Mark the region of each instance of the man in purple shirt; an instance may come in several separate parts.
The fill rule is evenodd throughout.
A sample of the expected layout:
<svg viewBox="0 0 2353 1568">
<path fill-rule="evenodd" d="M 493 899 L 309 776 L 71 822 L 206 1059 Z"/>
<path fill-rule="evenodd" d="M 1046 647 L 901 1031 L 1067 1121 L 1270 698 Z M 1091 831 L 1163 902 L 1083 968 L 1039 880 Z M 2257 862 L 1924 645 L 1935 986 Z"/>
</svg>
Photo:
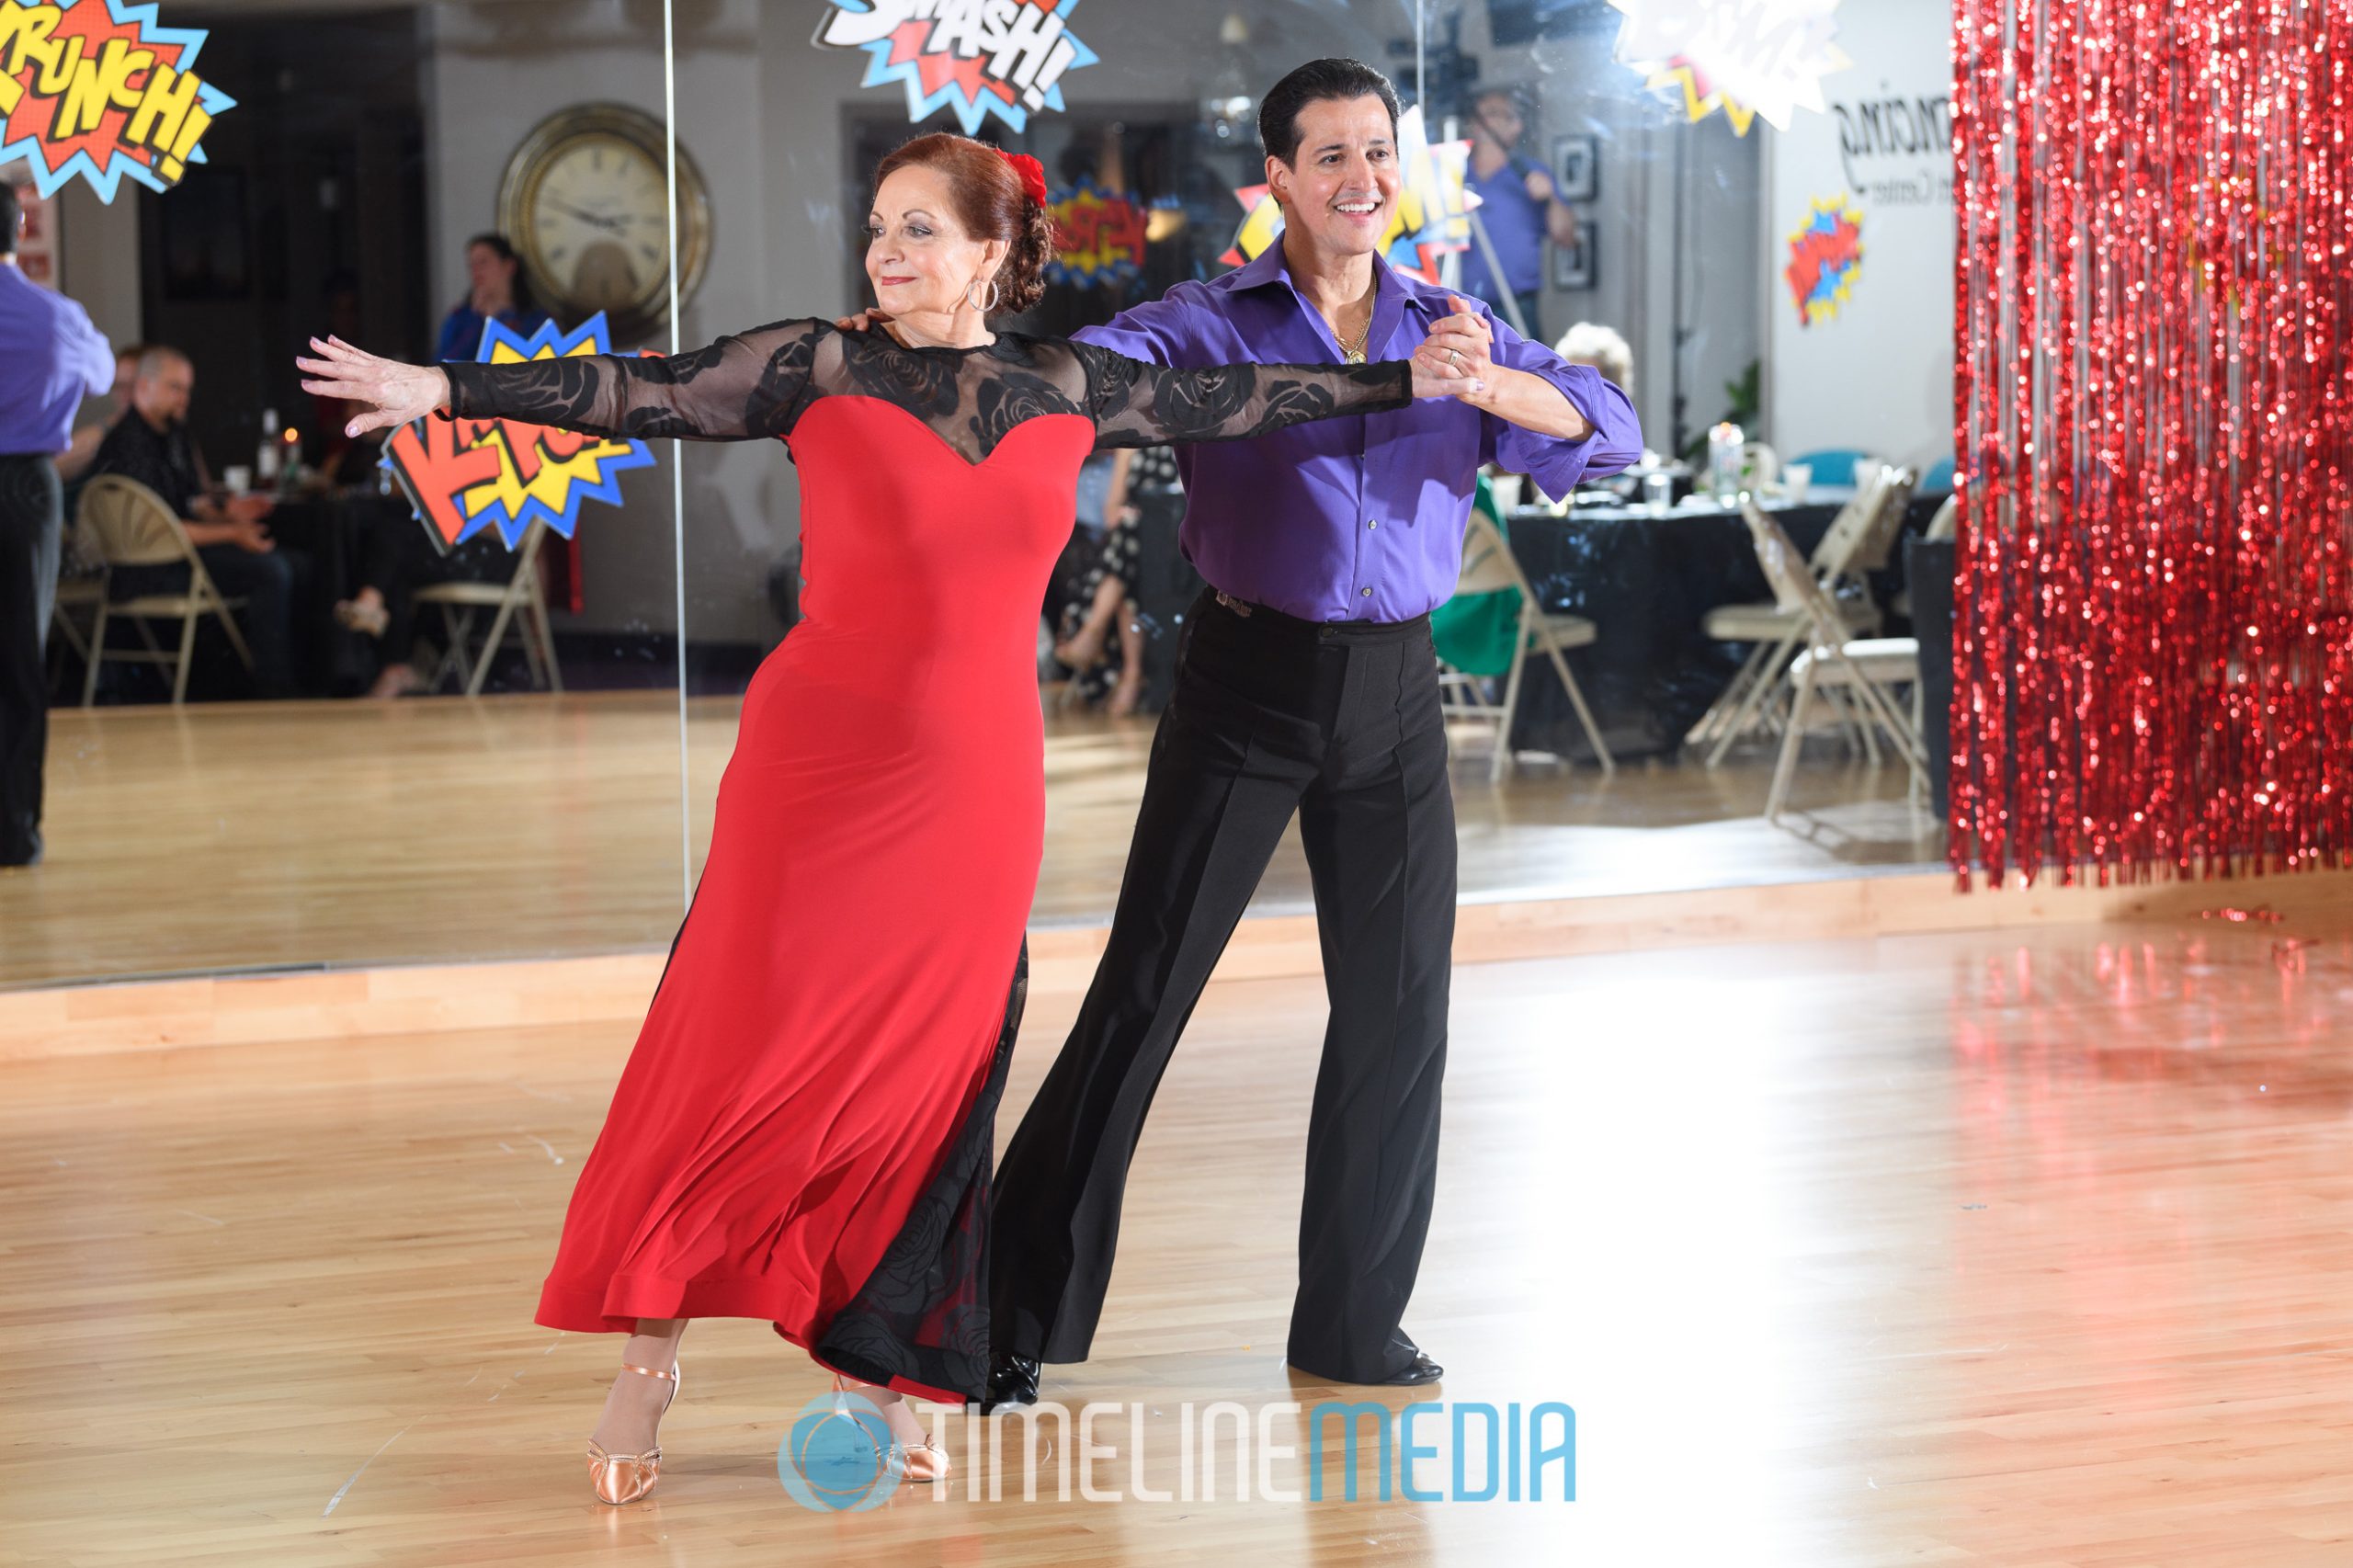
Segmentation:
<svg viewBox="0 0 2353 1568">
<path fill-rule="evenodd" d="M 1040 1362 L 1086 1358 L 1109 1278 L 1125 1178 L 1144 1116 L 1182 1028 L 1294 812 L 1300 813 L 1316 896 L 1331 1012 L 1308 1132 L 1298 1282 L 1286 1357 L 1299 1371 L 1344 1383 L 1428 1383 L 1441 1371 L 1402 1331 L 1433 1199 L 1456 884 L 1456 842 L 1428 611 L 1452 595 L 1477 466 L 1491 460 L 1565 495 L 1582 472 L 1614 472 L 1637 460 L 1642 443 L 1632 408 L 1614 385 L 1495 324 L 1483 306 L 1395 274 L 1376 254 L 1398 195 L 1395 93 L 1370 65 L 1329 59 L 1301 67 L 1267 94 L 1259 123 L 1268 177 L 1287 221 L 1280 245 L 1224 278 L 1188 284 L 1076 336 L 1145 360 L 1179 366 L 1404 357 L 1431 338 L 1485 387 L 1480 394 L 1298 427 L 1251 441 L 1177 449 L 1188 496 L 1182 547 L 1211 585 L 1188 616 L 1173 695 L 1154 736 L 1144 796 L 1108 945 L 1074 1028 L 1012 1139 L 994 1183 L 991 1267 L 993 1370 L 988 1408 L 1035 1400 Z"/>
<path fill-rule="evenodd" d="M 114 356 L 80 305 L 26 278 L 15 261 L 23 214 L 13 187 L 0 181 L 0 867 L 30 865 L 40 858 L 40 824 L 46 736 L 46 681 L 42 656 L 60 564 L 63 524 L 61 483 L 54 460 L 71 445 L 73 416 L 85 394 L 103 393 L 113 381 Z"/>
</svg>

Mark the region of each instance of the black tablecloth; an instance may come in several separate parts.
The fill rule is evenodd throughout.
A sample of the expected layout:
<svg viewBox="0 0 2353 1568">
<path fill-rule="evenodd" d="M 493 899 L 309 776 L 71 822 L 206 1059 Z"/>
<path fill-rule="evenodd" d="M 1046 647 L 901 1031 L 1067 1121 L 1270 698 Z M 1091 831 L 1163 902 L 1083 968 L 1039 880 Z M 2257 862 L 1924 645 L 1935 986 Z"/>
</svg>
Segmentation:
<svg viewBox="0 0 2353 1568">
<path fill-rule="evenodd" d="M 1771 600 L 1745 524 L 1735 509 L 1680 510 L 1660 517 L 1643 508 L 1580 508 L 1556 517 L 1543 509 L 1522 509 L 1508 520 L 1511 545 L 1546 612 L 1578 614 L 1597 623 L 1598 642 L 1567 656 L 1608 745 L 1619 759 L 1675 753 L 1686 733 L 1731 681 L 1751 646 L 1714 642 L 1701 629 L 1706 613 L 1720 605 Z M 1515 747 L 1590 761 L 1591 748 L 1548 662 L 1538 656 L 1529 662 L 1512 740 Z M 1814 550 L 1838 511 L 1836 504 L 1767 506 L 1801 551 Z M 1904 585 L 1900 549 L 1871 585 L 1883 608 Z M 1915 496 L 1906 519 L 1907 531 L 1922 532 L 1943 496 Z"/>
<path fill-rule="evenodd" d="M 1957 547 L 1952 541 L 1930 541 L 1922 538 L 1907 540 L 1904 553 L 1910 583 L 1913 631 L 1920 644 L 1924 737 L 1934 813 L 1940 818 L 1949 818 L 1949 715 L 1953 695 L 1952 626 Z"/>
</svg>

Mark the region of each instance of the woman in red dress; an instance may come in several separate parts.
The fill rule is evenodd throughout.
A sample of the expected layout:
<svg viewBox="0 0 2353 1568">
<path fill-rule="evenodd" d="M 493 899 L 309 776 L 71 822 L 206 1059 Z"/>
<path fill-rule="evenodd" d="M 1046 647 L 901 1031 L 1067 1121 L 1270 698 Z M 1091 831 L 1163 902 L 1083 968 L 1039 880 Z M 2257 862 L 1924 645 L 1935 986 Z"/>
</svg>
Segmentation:
<svg viewBox="0 0 2353 1568">
<path fill-rule="evenodd" d="M 886 330 L 847 335 L 818 320 L 779 322 L 675 358 L 577 357 L 506 365 L 405 366 L 313 338 L 305 388 L 369 406 L 353 432 L 429 415 L 511 418 L 602 436 L 786 440 L 801 476 L 806 616 L 753 676 L 719 791 L 712 849 L 598 1138 L 582 1169 L 534 1320 L 552 1328 L 632 1335 L 588 1450 L 597 1495 L 623 1503 L 650 1492 L 659 1466 L 654 1427 L 677 1387 L 676 1349 L 689 1318 L 758 1317 L 884 1406 L 903 1474 L 928 1481 L 947 1468 L 900 1396 L 961 1402 L 984 1394 L 989 1353 L 984 1256 L 994 1116 L 1025 994 L 1025 929 L 1043 845 L 1042 732 L 1034 672 L 1035 627 L 1051 570 L 1068 534 L 1079 465 L 1094 449 L 1254 437 L 1291 424 L 1476 389 L 1427 349 L 1408 363 L 1166 369 L 1085 345 L 989 330 L 988 315 L 1027 310 L 1040 296 L 1053 229 L 1038 165 L 964 138 L 935 133 L 905 145 L 881 165 L 866 261 Z"/>
</svg>

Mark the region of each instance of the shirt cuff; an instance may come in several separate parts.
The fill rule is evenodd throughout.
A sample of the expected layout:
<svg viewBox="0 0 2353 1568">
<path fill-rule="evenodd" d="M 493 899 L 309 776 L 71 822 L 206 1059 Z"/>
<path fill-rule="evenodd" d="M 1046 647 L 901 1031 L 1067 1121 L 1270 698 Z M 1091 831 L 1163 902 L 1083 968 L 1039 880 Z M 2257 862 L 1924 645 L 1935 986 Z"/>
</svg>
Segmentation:
<svg viewBox="0 0 2353 1568">
<path fill-rule="evenodd" d="M 1382 411 L 1406 407 L 1414 402 L 1412 360 L 1408 358 L 1386 362 L 1392 370 L 1396 380 L 1386 399 L 1376 406 Z"/>
<path fill-rule="evenodd" d="M 1614 447 L 1603 453 L 1608 436 L 1609 410 L 1604 406 L 1608 394 L 1598 372 L 1588 367 L 1534 365 L 1519 367 L 1554 385 L 1592 426 L 1586 437 L 1574 439 L 1548 435 L 1502 420 L 1496 444 L 1496 463 L 1502 470 L 1528 474 L 1550 497 L 1565 497 L 1596 464 L 1597 455 L 1617 456 Z M 1633 460 L 1616 464 L 1621 469 Z"/>
</svg>

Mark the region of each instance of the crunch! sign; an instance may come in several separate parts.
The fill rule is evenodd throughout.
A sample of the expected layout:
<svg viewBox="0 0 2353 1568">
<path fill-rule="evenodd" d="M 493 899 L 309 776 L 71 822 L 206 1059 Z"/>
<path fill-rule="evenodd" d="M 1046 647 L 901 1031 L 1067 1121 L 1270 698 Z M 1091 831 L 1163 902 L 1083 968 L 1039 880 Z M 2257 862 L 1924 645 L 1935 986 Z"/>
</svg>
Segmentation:
<svg viewBox="0 0 2353 1568">
<path fill-rule="evenodd" d="M 124 175 L 153 191 L 167 191 L 182 180 L 190 164 L 205 162 L 200 139 L 217 116 L 235 104 L 194 70 L 206 32 L 160 27 L 154 5 L 129 5 L 120 0 L 64 0 L 61 3 L 0 0 L 0 164 L 27 159 L 37 192 L 47 198 L 78 174 L 105 199 L 111 202 Z"/>
</svg>

